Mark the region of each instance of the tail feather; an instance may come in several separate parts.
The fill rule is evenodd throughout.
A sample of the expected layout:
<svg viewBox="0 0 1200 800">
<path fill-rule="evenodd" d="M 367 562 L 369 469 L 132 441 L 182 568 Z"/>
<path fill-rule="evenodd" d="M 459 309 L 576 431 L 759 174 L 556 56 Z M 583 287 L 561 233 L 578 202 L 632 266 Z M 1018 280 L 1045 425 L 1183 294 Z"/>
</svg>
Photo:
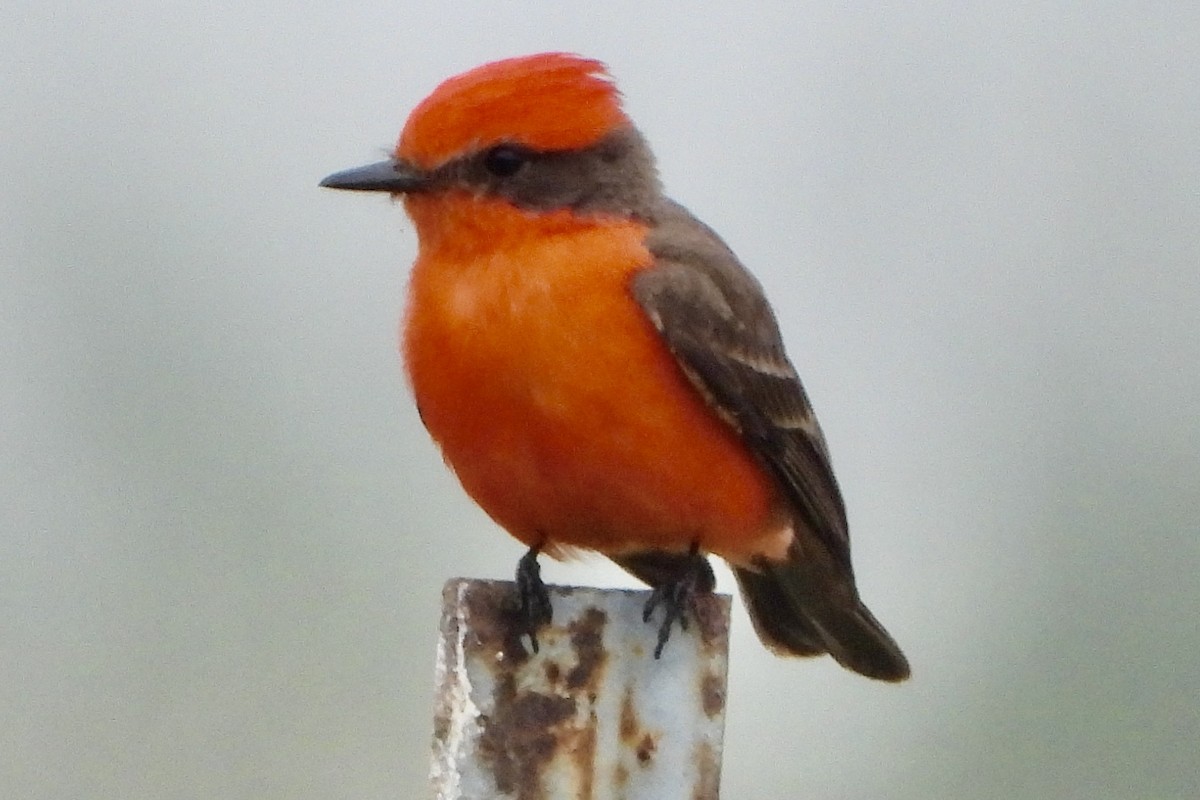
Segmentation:
<svg viewBox="0 0 1200 800">
<path fill-rule="evenodd" d="M 794 543 L 785 562 L 760 561 L 751 568 L 735 566 L 733 570 L 756 631 L 763 643 L 780 655 L 813 656 L 828 653 L 844 667 L 868 677 L 895 682 L 909 677 L 909 664 L 898 646 L 858 597 L 851 573 L 819 547 L 805 553 Z M 688 554 L 654 551 L 609 556 L 620 566 L 651 586 L 660 586 L 678 578 L 692 563 Z M 716 579 L 705 561 L 697 589 L 711 592 Z"/>
<path fill-rule="evenodd" d="M 791 604 L 778 581 L 766 573 L 735 567 L 733 570 L 752 621 L 760 640 L 772 650 L 781 655 L 812 656 L 823 654 L 827 652 L 819 632 L 810 624 L 805 616 L 786 612 Z"/>
<path fill-rule="evenodd" d="M 776 651 L 797 656 L 807 656 L 827 652 L 842 666 L 870 678 L 893 682 L 904 680 L 910 676 L 909 664 L 897 644 L 859 598 L 850 575 L 811 553 L 805 557 L 794 547 L 785 562 L 760 562 L 755 571 L 739 567 L 734 570 L 751 618 L 760 637 Z"/>
</svg>

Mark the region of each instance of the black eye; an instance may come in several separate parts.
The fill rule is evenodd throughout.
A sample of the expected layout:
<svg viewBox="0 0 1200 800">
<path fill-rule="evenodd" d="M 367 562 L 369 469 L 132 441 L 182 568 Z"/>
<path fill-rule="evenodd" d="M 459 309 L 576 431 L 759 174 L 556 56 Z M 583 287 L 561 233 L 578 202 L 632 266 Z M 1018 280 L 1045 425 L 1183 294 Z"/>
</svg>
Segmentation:
<svg viewBox="0 0 1200 800">
<path fill-rule="evenodd" d="M 514 175 L 529 159 L 528 153 L 523 149 L 510 145 L 499 145 L 490 149 L 484 154 L 483 163 L 485 168 L 494 175 L 502 178 Z"/>
</svg>

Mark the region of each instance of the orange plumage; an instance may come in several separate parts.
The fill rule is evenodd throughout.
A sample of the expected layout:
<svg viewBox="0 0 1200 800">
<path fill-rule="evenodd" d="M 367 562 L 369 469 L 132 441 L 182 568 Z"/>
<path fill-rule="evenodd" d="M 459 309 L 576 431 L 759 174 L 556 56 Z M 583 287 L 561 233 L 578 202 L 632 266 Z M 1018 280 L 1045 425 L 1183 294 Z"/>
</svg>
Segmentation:
<svg viewBox="0 0 1200 800">
<path fill-rule="evenodd" d="M 530 215 L 503 204 L 461 196 L 447 198 L 413 195 L 405 203 L 422 231 L 422 247 L 413 271 L 404 337 L 405 359 L 423 420 L 469 494 L 502 526 L 527 545 L 542 545 L 553 554 L 570 545 L 612 554 L 649 549 L 686 551 L 693 542 L 738 564 L 771 547 L 782 523 L 773 486 L 730 428 L 719 420 L 691 387 L 626 288 L 630 274 L 649 265 L 644 226 L 634 222 L 580 220 L 569 213 Z M 465 212 L 468 205 L 473 225 L 439 229 Z"/>
</svg>

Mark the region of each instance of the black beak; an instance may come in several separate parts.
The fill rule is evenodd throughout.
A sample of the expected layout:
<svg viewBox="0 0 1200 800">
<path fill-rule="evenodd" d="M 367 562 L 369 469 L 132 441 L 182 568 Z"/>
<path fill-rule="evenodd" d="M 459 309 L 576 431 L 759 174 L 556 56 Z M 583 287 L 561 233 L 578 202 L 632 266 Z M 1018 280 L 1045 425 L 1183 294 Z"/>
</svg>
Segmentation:
<svg viewBox="0 0 1200 800">
<path fill-rule="evenodd" d="M 389 192 L 394 193 L 407 193 L 420 191 L 428 185 L 429 181 L 423 172 L 403 161 L 392 159 L 342 171 L 330 175 L 322 180 L 319 185 L 323 187 L 348 190 Z"/>
</svg>

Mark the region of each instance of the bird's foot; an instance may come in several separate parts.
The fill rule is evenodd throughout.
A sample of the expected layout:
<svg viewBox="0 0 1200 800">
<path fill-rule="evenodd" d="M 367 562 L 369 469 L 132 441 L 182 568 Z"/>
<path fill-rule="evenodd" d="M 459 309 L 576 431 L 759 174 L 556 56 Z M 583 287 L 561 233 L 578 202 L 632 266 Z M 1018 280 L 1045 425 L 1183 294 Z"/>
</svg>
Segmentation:
<svg viewBox="0 0 1200 800">
<path fill-rule="evenodd" d="M 654 652 L 654 658 L 659 659 L 669 638 L 673 626 L 677 621 L 681 630 L 686 631 L 689 623 L 688 616 L 694 614 L 694 598 L 700 593 L 712 591 L 714 584 L 712 572 L 707 560 L 699 551 L 698 544 L 693 544 L 688 556 L 680 562 L 680 568 L 671 579 L 654 586 L 643 610 L 643 622 L 649 622 L 656 608 L 662 604 L 664 611 L 664 616 L 658 630 L 657 643 Z"/>
<path fill-rule="evenodd" d="M 552 610 L 549 593 L 540 575 L 540 566 L 537 559 L 541 547 L 530 548 L 519 561 L 515 578 L 517 589 L 517 624 L 521 634 L 529 637 L 531 651 L 536 654 L 539 650 L 537 631 L 552 621 Z"/>
</svg>

